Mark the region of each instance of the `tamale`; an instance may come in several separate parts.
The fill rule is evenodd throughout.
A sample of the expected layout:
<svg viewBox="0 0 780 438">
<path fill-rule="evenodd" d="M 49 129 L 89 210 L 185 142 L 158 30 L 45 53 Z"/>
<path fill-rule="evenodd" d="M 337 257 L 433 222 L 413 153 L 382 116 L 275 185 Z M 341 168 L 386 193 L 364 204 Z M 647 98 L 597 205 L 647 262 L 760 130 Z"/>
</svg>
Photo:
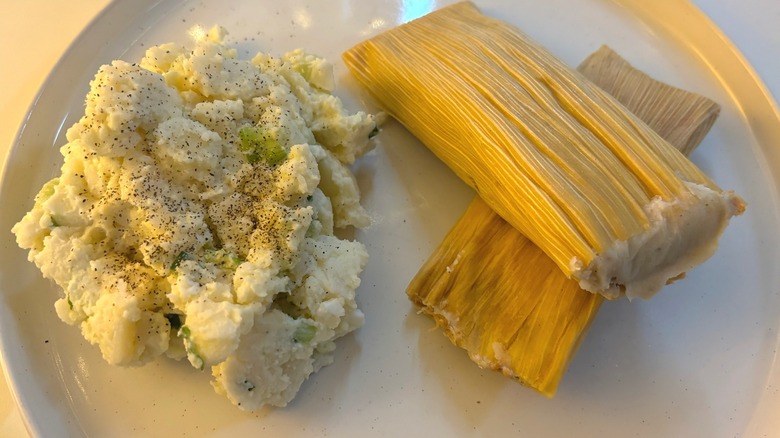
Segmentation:
<svg viewBox="0 0 780 438">
<path fill-rule="evenodd" d="M 462 2 L 436 11 L 358 44 L 342 55 L 349 69 L 383 106 L 475 190 L 492 209 L 544 251 L 567 276 L 576 280 L 583 289 L 609 296 L 650 297 L 665 284 L 710 257 L 729 218 L 744 211 L 744 202 L 734 192 L 721 190 L 698 167 L 614 99 L 512 26 L 484 15 L 470 2 Z"/>
<path fill-rule="evenodd" d="M 454 344 L 466 349 L 471 359 L 484 368 L 498 370 L 549 397 L 554 395 L 567 367 L 602 303 L 604 297 L 581 290 L 576 281 L 567 278 L 542 251 L 495 213 L 477 196 L 463 215 L 412 280 L 407 290 L 410 299 L 436 320 Z M 719 106 L 710 99 L 657 81 L 632 66 L 605 45 L 587 58 L 578 68 L 589 79 L 612 94 L 631 111 L 636 113 L 674 146 L 687 154 L 693 151 L 710 128 L 719 114 Z"/>
</svg>

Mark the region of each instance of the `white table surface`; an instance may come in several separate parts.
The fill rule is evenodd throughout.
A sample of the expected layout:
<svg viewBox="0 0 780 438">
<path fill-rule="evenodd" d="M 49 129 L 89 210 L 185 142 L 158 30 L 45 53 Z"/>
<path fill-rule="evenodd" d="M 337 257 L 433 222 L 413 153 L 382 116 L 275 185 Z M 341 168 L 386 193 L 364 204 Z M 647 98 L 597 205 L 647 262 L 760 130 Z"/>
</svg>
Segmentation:
<svg viewBox="0 0 780 438">
<path fill-rule="evenodd" d="M 0 0 L 0 41 L 6 41 L 0 47 L 0 112 L 0 156 L 3 162 L 29 106 L 50 70 L 79 33 L 110 1 L 100 0 Z M 762 78 L 776 99 L 780 98 L 780 25 L 780 0 L 693 0 L 726 34 L 744 54 Z M 5 379 L 0 379 L 0 437 L 23 437 L 28 436 L 19 413 L 9 392 Z M 657 1 L 681 1 L 677 0 L 652 0 Z"/>
</svg>

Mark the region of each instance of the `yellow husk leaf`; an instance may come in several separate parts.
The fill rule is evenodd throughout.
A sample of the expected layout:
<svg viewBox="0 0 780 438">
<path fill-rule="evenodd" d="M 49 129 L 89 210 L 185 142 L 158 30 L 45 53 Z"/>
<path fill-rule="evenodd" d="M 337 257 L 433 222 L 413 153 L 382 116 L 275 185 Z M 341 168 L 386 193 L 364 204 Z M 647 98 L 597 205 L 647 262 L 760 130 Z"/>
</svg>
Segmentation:
<svg viewBox="0 0 780 438">
<path fill-rule="evenodd" d="M 718 238 L 731 216 L 744 210 L 744 202 L 731 192 L 724 192 L 684 156 L 617 101 L 513 27 L 482 15 L 472 3 L 464 2 L 444 8 L 361 43 L 344 54 L 344 60 L 353 73 L 387 109 L 466 182 L 499 215 L 539 246 L 568 277 L 576 278 L 582 288 L 609 296 L 650 297 L 664 284 L 712 255 Z"/>
<path fill-rule="evenodd" d="M 568 279 L 542 251 L 490 209 L 480 198 L 476 198 L 413 279 L 407 290 L 409 298 L 434 318 L 454 344 L 466 349 L 471 359 L 484 368 L 498 370 L 548 397 L 553 397 L 569 364 L 603 301 L 604 297 L 581 290 L 575 281 Z M 687 154 L 694 150 L 719 115 L 719 105 L 707 98 L 657 81 L 632 66 L 605 45 L 586 59 L 577 70 L 615 96 L 629 109 L 641 115 L 662 137 Z"/>
</svg>

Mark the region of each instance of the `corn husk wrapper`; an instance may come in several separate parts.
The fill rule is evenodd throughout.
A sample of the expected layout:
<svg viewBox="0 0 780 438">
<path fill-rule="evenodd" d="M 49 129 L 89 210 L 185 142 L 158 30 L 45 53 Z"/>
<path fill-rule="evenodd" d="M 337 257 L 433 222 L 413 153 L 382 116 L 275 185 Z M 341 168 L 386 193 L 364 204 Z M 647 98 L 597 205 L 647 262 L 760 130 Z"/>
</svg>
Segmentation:
<svg viewBox="0 0 780 438">
<path fill-rule="evenodd" d="M 344 60 L 353 73 L 386 108 L 480 195 L 490 208 L 536 244 L 570 278 L 577 280 L 582 288 L 611 297 L 622 295 L 649 298 L 671 279 L 676 278 L 714 254 L 719 236 L 732 216 L 745 210 L 743 201 L 732 192 L 722 190 L 681 153 L 607 93 L 564 64 L 517 29 L 482 14 L 472 3 L 464 2 L 444 8 L 361 43 L 344 53 Z"/>
<path fill-rule="evenodd" d="M 463 215 L 419 271 L 407 289 L 410 299 L 436 320 L 453 343 L 467 350 L 470 357 L 481 367 L 498 370 L 549 397 L 553 396 L 570 362 L 604 300 L 602 296 L 581 290 L 576 281 L 567 278 L 541 250 L 489 208 L 485 202 L 476 197 Z M 636 113 L 674 146 L 688 154 L 695 149 L 717 118 L 721 107 L 707 98 L 657 81 L 632 66 L 611 49 L 604 46 L 587 58 L 578 68 L 589 79 L 618 98 L 627 108 Z"/>
</svg>

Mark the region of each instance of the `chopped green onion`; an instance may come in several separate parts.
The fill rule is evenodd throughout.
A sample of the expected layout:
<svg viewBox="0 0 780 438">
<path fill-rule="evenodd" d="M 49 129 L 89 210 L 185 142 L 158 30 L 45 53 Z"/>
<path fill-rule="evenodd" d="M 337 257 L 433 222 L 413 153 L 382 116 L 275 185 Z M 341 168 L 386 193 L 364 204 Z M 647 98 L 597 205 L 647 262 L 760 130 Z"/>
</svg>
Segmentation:
<svg viewBox="0 0 780 438">
<path fill-rule="evenodd" d="M 189 255 L 186 251 L 181 251 L 176 257 L 171 264 L 170 269 L 171 271 L 175 271 L 181 263 L 182 262 L 188 259 L 189 259 Z"/>
<path fill-rule="evenodd" d="M 184 341 L 186 351 L 191 364 L 202 371 L 205 367 L 205 363 L 197 348 L 197 347 L 191 338 L 191 332 L 189 328 L 185 325 L 179 329 L 178 334 Z"/>
</svg>

